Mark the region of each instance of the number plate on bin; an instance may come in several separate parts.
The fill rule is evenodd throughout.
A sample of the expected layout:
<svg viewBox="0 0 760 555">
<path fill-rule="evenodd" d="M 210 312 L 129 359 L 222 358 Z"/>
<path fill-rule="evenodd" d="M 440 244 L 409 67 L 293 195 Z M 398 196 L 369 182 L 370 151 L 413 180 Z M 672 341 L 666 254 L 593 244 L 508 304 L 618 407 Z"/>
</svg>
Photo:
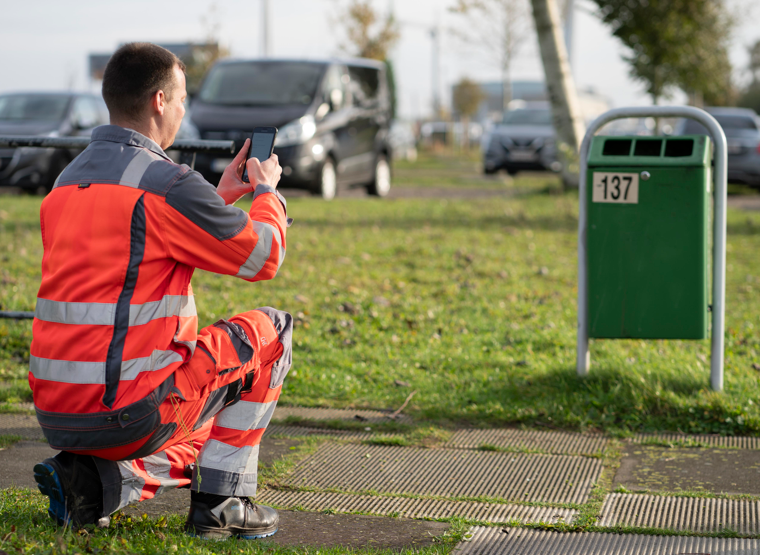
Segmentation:
<svg viewBox="0 0 760 555">
<path fill-rule="evenodd" d="M 593 172 L 593 184 L 592 201 L 596 203 L 621 203 L 638 204 L 639 180 L 639 174 L 635 173 Z"/>
</svg>

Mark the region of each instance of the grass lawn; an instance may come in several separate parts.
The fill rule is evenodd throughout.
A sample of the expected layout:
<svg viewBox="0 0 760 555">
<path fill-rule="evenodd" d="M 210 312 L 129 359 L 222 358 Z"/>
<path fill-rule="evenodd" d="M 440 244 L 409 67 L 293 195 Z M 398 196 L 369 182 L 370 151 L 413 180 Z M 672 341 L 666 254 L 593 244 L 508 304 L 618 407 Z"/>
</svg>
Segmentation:
<svg viewBox="0 0 760 555">
<path fill-rule="evenodd" d="M 758 385 L 760 299 L 756 293 L 760 285 L 760 213 L 729 212 L 729 225 L 725 393 L 709 390 L 709 341 L 593 341 L 591 377 L 579 379 L 575 373 L 577 193 L 552 194 L 556 181 L 552 175 L 529 175 L 501 185 L 515 194 L 481 199 L 410 199 L 406 200 L 339 199 L 330 203 L 304 197 L 290 199 L 289 213 L 296 221 L 288 234 L 288 256 L 276 280 L 255 284 L 198 271 L 193 280 L 201 326 L 254 307 L 269 305 L 290 311 L 296 318 L 294 364 L 282 395 L 282 403 L 310 406 L 393 409 L 399 407 L 413 390 L 417 392 L 405 411 L 421 421 L 444 428 L 452 425 L 499 426 L 514 424 L 623 433 L 665 430 L 699 433 L 752 434 L 760 432 Z M 3 197 L 0 215 L 0 309 L 34 310 L 42 250 L 38 224 L 39 197 Z M 26 377 L 32 322 L 1 320 L 0 325 L 0 402 L 30 401 Z M 462 180 L 462 187 L 480 187 L 480 181 L 467 181 L 475 161 L 428 156 L 420 159 L 420 180 L 433 171 Z"/>
<path fill-rule="evenodd" d="M 753 435 L 760 432 L 758 373 L 760 366 L 760 297 L 760 213 L 729 212 L 729 229 L 725 392 L 716 394 L 709 389 L 709 341 L 592 341 L 592 375 L 580 380 L 575 371 L 577 193 L 558 194 L 557 178 L 547 174 L 521 175 L 514 179 L 480 177 L 478 158 L 422 154 L 417 164 L 401 163 L 396 167 L 397 186 L 484 189 L 502 188 L 508 195 L 464 200 L 443 198 L 398 200 L 338 199 L 330 203 L 306 197 L 291 198 L 288 214 L 296 220 L 288 235 L 288 254 L 279 276 L 274 281 L 255 284 L 198 271 L 193 280 L 201 326 L 254 307 L 270 305 L 289 311 L 296 317 L 294 363 L 280 403 L 309 406 L 396 409 L 415 391 L 404 412 L 415 417 L 416 425 L 389 423 L 384 428 L 404 434 L 397 444 L 435 445 L 455 426 L 524 426 L 581 430 L 600 430 L 618 435 L 657 430 Z M 46 500 L 34 491 L 0 490 L 0 550 L 40 553 L 228 553 L 272 551 L 267 542 L 201 542 L 181 533 L 184 516 L 149 519 L 118 517 L 108 530 L 85 533 L 56 530 L 45 515 Z M 40 277 L 39 198 L 1 196 L 0 201 L 0 310 L 33 310 Z M 0 402 L 10 411 L 15 403 L 31 400 L 26 380 L 32 322 L 0 320 Z M 447 553 L 466 527 L 455 522 L 451 537 L 422 553 Z M 366 424 L 333 422 L 322 425 L 349 427 Z M 279 469 L 261 480 L 276 482 Z M 318 550 L 323 553 L 347 553 L 346 549 Z M 277 547 L 277 553 L 304 552 Z"/>
</svg>

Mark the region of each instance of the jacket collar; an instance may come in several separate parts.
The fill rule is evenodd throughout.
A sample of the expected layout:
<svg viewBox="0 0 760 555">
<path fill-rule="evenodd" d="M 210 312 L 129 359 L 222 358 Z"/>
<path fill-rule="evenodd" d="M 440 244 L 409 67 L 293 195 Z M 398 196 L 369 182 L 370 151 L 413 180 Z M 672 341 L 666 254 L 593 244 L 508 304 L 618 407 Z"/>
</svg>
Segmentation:
<svg viewBox="0 0 760 555">
<path fill-rule="evenodd" d="M 91 141 L 106 141 L 126 144 L 132 146 L 145 148 L 157 154 L 167 160 L 171 160 L 156 142 L 134 130 L 114 125 L 103 125 L 93 129 L 91 137 Z"/>
</svg>

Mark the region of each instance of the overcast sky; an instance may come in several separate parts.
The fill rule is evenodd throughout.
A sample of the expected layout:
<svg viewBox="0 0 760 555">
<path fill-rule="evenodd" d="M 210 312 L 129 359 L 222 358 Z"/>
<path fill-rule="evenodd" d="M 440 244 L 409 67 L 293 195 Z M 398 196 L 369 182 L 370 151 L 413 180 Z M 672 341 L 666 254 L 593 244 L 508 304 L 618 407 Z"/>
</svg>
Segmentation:
<svg viewBox="0 0 760 555">
<path fill-rule="evenodd" d="M 208 28 L 201 22 L 215 4 L 221 42 L 231 50 L 233 56 L 243 58 L 257 57 L 262 54 L 261 19 L 261 0 L 131 0 L 127 2 L 96 0 L 36 0 L 32 2 L 5 2 L 0 22 L 0 92 L 16 90 L 90 89 L 86 59 L 89 53 L 110 53 L 121 43 L 132 41 L 175 42 L 198 41 L 205 38 Z M 447 30 L 463 24 L 461 19 L 446 10 L 455 0 L 375 0 L 375 6 L 384 12 L 392 6 L 398 20 L 402 21 L 402 37 L 392 54 L 397 76 L 400 113 L 404 118 L 429 115 L 431 104 L 431 44 L 429 30 L 437 21 L 443 29 L 441 44 L 441 93 L 444 103 L 448 103 L 450 86 L 464 75 L 484 82 L 499 80 L 499 71 L 486 56 L 465 46 Z M 650 104 L 641 86 L 629 79 L 626 65 L 620 57 L 625 51 L 593 14 L 593 6 L 589 0 L 576 0 L 572 62 L 577 88 L 592 88 L 609 99 L 612 106 Z M 348 0 L 270 0 L 271 54 L 276 57 L 319 58 L 338 54 L 343 35 L 335 22 L 338 10 Z M 756 0 L 732 0 L 743 12 L 731 47 L 731 58 L 735 68 L 746 68 L 748 58 L 745 48 L 760 38 L 760 9 L 755 8 Z M 513 79 L 543 79 L 537 45 L 533 36 L 519 53 L 514 64 Z M 671 102 L 683 102 L 683 95 L 676 95 Z"/>
</svg>

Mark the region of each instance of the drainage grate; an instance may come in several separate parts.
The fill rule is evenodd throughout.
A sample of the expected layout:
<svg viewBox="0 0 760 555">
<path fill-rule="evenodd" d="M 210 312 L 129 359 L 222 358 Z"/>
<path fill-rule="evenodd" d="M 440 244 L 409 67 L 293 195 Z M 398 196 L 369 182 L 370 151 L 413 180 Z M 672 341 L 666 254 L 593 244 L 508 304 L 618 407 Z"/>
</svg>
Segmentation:
<svg viewBox="0 0 760 555">
<path fill-rule="evenodd" d="M 282 420 L 291 417 L 318 420 L 344 420 L 374 422 L 389 422 L 393 421 L 387 417 L 392 413 L 372 410 L 353 410 L 321 408 L 295 407 L 278 406 L 275 411 L 273 418 L 276 420 Z M 408 422 L 412 419 L 405 415 L 398 415 L 394 420 L 398 422 Z"/>
<path fill-rule="evenodd" d="M 19 436 L 25 439 L 36 440 L 43 440 L 44 436 L 37 420 L 36 416 L 23 414 L 0 414 L 0 435 L 8 435 Z"/>
<path fill-rule="evenodd" d="M 729 529 L 742 534 L 760 534 L 760 502 L 747 500 L 673 497 L 626 494 L 611 494 L 605 499 L 600 522 L 600 526 L 616 526 L 620 525 L 669 529 L 707 533 Z"/>
<path fill-rule="evenodd" d="M 461 496 L 470 497 L 484 496 L 503 499 L 560 503 L 585 503 L 592 487 L 602 470 L 601 460 L 582 457 L 551 455 L 536 455 L 465 451 L 450 449 L 424 449 L 399 447 L 326 444 L 322 446 L 316 453 L 299 463 L 285 484 L 295 487 L 303 485 L 322 489 L 337 488 L 349 491 L 374 490 L 383 493 L 403 493 L 449 497 Z"/>
<path fill-rule="evenodd" d="M 722 447 L 730 447 L 734 448 L 755 450 L 760 449 L 760 437 L 725 436 L 713 435 L 693 435 L 679 434 L 675 433 L 671 434 L 656 433 L 654 434 L 638 434 L 631 439 L 632 443 L 645 443 L 655 441 L 669 443 L 703 444 L 707 446 Z"/>
<path fill-rule="evenodd" d="M 453 553 L 459 555 L 608 555 L 714 555 L 740 554 L 745 555 L 760 555 L 760 540 L 751 539 L 690 537 L 684 536 L 659 536 L 592 533 L 559 533 L 546 531 L 496 527 L 472 527 L 473 536 L 470 540 L 459 544 Z"/>
<path fill-rule="evenodd" d="M 577 510 L 505 504 L 493 504 L 473 502 L 450 501 L 437 499 L 419 499 L 328 493 L 301 492 L 268 490 L 258 495 L 257 502 L 275 505 L 284 509 L 293 509 L 297 508 L 310 511 L 321 511 L 329 509 L 339 512 L 362 512 L 386 516 L 393 515 L 411 518 L 443 518 L 455 516 L 474 520 L 498 523 L 505 523 L 515 520 L 525 523 L 533 522 L 556 523 L 560 521 L 571 522 Z"/>
<path fill-rule="evenodd" d="M 485 445 L 490 445 L 501 448 L 508 448 L 538 450 L 554 454 L 570 454 L 593 455 L 602 454 L 608 442 L 607 438 L 601 435 L 588 435 L 573 433 L 541 431 L 528 431 L 512 429 L 499 429 L 479 430 L 458 430 L 445 446 L 449 447 L 468 448 L 475 449 Z"/>
</svg>

